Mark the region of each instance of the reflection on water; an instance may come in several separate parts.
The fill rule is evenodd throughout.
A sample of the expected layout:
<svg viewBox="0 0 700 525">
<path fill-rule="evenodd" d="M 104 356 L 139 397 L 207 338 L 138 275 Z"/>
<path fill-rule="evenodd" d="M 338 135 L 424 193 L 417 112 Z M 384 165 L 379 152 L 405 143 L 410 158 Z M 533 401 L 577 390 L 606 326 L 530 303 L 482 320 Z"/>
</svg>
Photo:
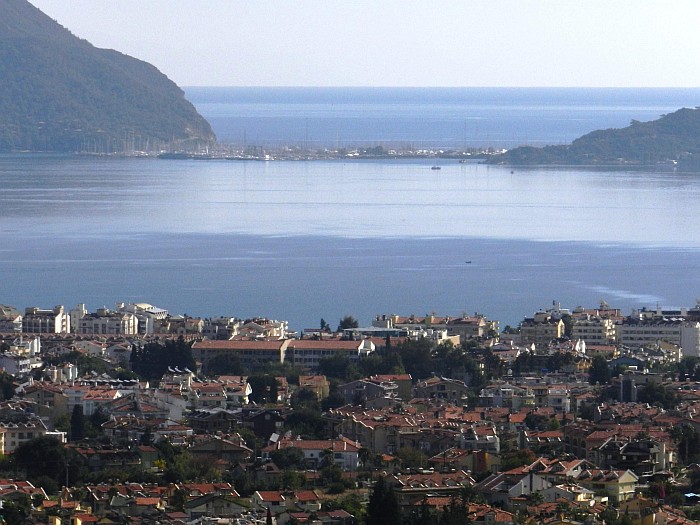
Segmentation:
<svg viewBox="0 0 700 525">
<path fill-rule="evenodd" d="M 149 159 L 98 159 L 35 157 L 0 157 L 0 228 L 4 231 L 16 230 L 20 221 L 22 233 L 58 236 L 121 235 L 157 232 L 231 233 L 273 235 L 326 235 L 346 237 L 465 237 L 634 244 L 656 246 L 698 246 L 700 242 L 694 223 L 700 209 L 700 177 L 695 173 L 519 169 L 514 172 L 501 167 L 443 162 L 439 173 L 429 169 L 435 161 L 333 162 L 282 162 L 172 161 Z"/>
</svg>

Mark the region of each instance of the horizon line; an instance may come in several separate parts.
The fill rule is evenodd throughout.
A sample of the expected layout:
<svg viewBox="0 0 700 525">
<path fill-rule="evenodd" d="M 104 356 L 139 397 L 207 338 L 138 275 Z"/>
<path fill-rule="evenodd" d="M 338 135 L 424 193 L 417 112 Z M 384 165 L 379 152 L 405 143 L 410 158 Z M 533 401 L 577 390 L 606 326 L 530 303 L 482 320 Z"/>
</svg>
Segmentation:
<svg viewBox="0 0 700 525">
<path fill-rule="evenodd" d="M 590 89 L 601 90 L 605 89 L 622 90 L 630 89 L 637 90 L 700 90 L 700 86 L 486 86 L 429 86 L 425 85 L 399 86 L 383 85 L 379 86 L 339 85 L 230 85 L 213 84 L 209 85 L 200 84 L 194 85 L 182 84 L 180 88 L 232 88 L 255 89 L 272 89 L 276 88 L 285 89 Z"/>
</svg>

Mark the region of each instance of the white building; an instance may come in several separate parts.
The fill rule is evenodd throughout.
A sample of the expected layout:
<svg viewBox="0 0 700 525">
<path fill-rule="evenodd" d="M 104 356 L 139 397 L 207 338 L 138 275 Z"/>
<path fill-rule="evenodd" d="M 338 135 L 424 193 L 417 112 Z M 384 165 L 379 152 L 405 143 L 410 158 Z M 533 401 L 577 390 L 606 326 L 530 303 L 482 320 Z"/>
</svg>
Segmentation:
<svg viewBox="0 0 700 525">
<path fill-rule="evenodd" d="M 566 385 L 553 385 L 547 389 L 547 406 L 553 408 L 557 411 L 567 413 L 571 411 L 570 400 L 570 392 Z"/>
<path fill-rule="evenodd" d="M 589 315 L 582 315 L 575 319 L 572 330 L 571 338 L 575 340 L 582 340 L 589 344 L 598 345 L 603 345 L 614 344 L 616 337 L 616 333 L 615 324 L 613 319 Z"/>
<path fill-rule="evenodd" d="M 77 332 L 78 328 L 79 328 L 80 320 L 84 317 L 89 313 L 86 308 L 85 304 L 80 303 L 74 308 L 69 312 L 71 327 L 73 332 Z"/>
<path fill-rule="evenodd" d="M 41 309 L 37 307 L 29 307 L 25 309 L 25 313 L 22 319 L 22 331 L 25 333 L 70 333 L 70 316 L 64 310 L 64 306 L 60 305 L 50 309 Z"/>
<path fill-rule="evenodd" d="M 40 418 L 34 415 L 26 414 L 21 413 L 0 420 L 0 430 L 4 435 L 4 446 L 2 452 L 4 454 L 12 453 L 23 443 L 42 436 L 47 432 L 47 428 Z"/>
<path fill-rule="evenodd" d="M 80 326 L 78 332 L 80 334 L 126 335 L 137 335 L 139 322 L 137 316 L 131 313 L 113 312 L 107 309 L 98 309 L 96 313 L 86 315 L 80 319 Z"/>
<path fill-rule="evenodd" d="M 20 337 L 14 340 L 10 347 L 10 351 L 19 355 L 26 356 L 32 358 L 39 355 L 41 352 L 41 338 L 37 336 L 35 337 Z"/>
<path fill-rule="evenodd" d="M 138 320 L 138 325 L 139 333 L 147 335 L 155 333 L 158 322 L 166 319 L 170 313 L 167 310 L 156 307 L 147 303 L 116 303 L 116 312 L 130 313 L 136 316 Z"/>
<path fill-rule="evenodd" d="M 680 341 L 680 346 L 682 350 L 682 356 L 700 356 L 700 322 L 686 322 L 681 326 Z"/>
<path fill-rule="evenodd" d="M 7 333 L 18 332 L 22 332 L 22 315 L 13 307 L 5 305 L 0 305 L 0 332 Z"/>
<path fill-rule="evenodd" d="M 356 442 L 344 437 L 340 437 L 332 440 L 304 440 L 299 438 L 295 439 L 284 438 L 269 446 L 262 449 L 262 457 L 265 459 L 270 458 L 272 453 L 276 450 L 293 447 L 299 449 L 303 452 L 306 465 L 310 468 L 317 468 L 325 461 L 331 461 L 338 465 L 344 470 L 356 470 L 359 465 L 359 451 L 361 447 L 360 443 Z M 332 458 L 328 456 L 332 453 Z"/>
<path fill-rule="evenodd" d="M 44 371 L 44 374 L 48 376 L 51 381 L 55 383 L 59 383 L 78 380 L 78 367 L 71 363 L 64 363 L 58 366 L 51 366 Z"/>
<path fill-rule="evenodd" d="M 376 347 L 370 339 L 366 339 L 359 341 L 333 340 L 313 340 L 303 339 L 301 340 L 289 340 L 287 345 L 283 350 L 284 353 L 283 362 L 287 362 L 305 369 L 318 369 L 322 359 L 339 355 L 347 357 L 352 362 L 356 362 L 374 352 Z"/>
<path fill-rule="evenodd" d="M 661 342 L 668 342 L 681 347 L 683 356 L 700 356 L 700 322 L 693 322 L 687 321 L 682 318 L 655 318 L 651 320 L 642 319 L 638 320 L 628 318 L 622 323 L 617 325 L 618 337 L 618 342 L 633 349 L 649 344 L 655 344 Z"/>
</svg>

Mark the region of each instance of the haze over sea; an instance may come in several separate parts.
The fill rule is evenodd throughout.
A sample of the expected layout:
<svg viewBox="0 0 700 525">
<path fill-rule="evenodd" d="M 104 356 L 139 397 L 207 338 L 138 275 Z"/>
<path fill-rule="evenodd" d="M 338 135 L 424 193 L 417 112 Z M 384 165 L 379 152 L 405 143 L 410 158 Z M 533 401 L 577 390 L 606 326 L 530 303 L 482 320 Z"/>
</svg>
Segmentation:
<svg viewBox="0 0 700 525">
<path fill-rule="evenodd" d="M 317 326 L 322 317 L 333 325 L 347 313 L 367 324 L 380 313 L 461 315 L 478 311 L 509 325 L 556 300 L 566 307 L 596 305 L 601 299 L 622 308 L 693 305 L 700 294 L 700 237 L 696 220 L 700 213 L 700 175 L 662 170 L 513 169 L 445 160 L 303 161 L 246 162 L 21 155 L 0 155 L 0 271 L 4 277 L 0 302 L 18 306 L 86 303 L 90 310 L 117 301 L 144 301 L 187 315 L 266 316 L 289 320 L 293 329 Z M 190 88 L 187 94 L 224 142 L 266 146 L 287 144 L 320 147 L 375 145 L 438 148 L 563 143 L 594 129 L 626 126 L 631 119 L 650 120 L 683 106 L 696 107 L 700 90 L 464 89 L 292 89 Z"/>
</svg>

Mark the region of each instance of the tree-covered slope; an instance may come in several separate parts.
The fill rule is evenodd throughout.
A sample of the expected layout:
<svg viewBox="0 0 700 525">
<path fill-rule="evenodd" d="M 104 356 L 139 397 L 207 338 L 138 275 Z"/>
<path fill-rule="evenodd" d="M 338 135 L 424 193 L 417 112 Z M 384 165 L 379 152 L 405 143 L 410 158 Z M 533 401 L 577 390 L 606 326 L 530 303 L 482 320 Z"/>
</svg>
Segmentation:
<svg viewBox="0 0 700 525">
<path fill-rule="evenodd" d="M 100 152 L 123 151 L 133 149 L 154 149 L 173 142 L 181 147 L 215 139 L 210 126 L 184 97 L 184 92 L 152 65 L 112 50 L 99 49 L 74 35 L 24 0 L 0 0 L 0 150 L 71 151 L 83 150 Z"/>
<path fill-rule="evenodd" d="M 493 158 L 490 162 L 513 164 L 571 164 L 575 165 L 606 164 L 635 164 L 646 165 L 678 160 L 683 163 L 696 163 L 700 155 L 700 109 L 684 108 L 650 122 L 633 121 L 627 128 L 599 130 L 587 134 L 573 141 L 570 145 L 550 146 L 542 148 L 524 147 L 516 148 Z"/>
</svg>

